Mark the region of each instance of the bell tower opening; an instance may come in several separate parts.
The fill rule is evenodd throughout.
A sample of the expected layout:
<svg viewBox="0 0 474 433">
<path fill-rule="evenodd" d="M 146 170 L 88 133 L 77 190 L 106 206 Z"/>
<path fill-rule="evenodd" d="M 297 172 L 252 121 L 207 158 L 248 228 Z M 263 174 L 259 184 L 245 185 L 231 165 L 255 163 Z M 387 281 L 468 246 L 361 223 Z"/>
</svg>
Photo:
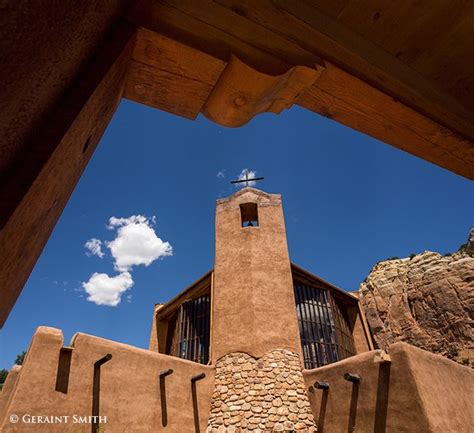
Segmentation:
<svg viewBox="0 0 474 433">
<path fill-rule="evenodd" d="M 241 227 L 259 227 L 258 214 L 258 208 L 257 203 L 244 203 L 240 205 L 241 221 Z"/>
</svg>

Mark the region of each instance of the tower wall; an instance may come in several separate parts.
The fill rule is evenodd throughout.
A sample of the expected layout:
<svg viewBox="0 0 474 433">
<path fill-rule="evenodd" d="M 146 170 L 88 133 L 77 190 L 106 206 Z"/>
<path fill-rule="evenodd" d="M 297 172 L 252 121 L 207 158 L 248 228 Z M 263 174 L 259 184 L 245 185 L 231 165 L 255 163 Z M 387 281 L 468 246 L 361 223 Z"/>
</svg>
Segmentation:
<svg viewBox="0 0 474 433">
<path fill-rule="evenodd" d="M 269 194 L 250 188 L 245 188 L 232 196 L 218 201 L 216 211 L 216 254 L 215 261 L 212 354 L 213 364 L 222 356 L 234 352 L 242 352 L 258 358 L 273 349 L 287 349 L 299 354 L 301 350 L 294 299 L 292 278 L 281 199 L 280 195 Z M 242 227 L 240 204 L 256 203 L 258 207 L 258 227 Z"/>
</svg>

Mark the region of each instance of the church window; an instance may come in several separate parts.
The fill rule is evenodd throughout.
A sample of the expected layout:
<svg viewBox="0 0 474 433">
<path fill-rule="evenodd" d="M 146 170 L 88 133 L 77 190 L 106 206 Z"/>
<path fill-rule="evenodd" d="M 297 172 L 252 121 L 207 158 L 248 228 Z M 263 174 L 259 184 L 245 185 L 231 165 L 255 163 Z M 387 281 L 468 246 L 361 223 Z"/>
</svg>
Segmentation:
<svg viewBox="0 0 474 433">
<path fill-rule="evenodd" d="M 259 226 L 258 215 L 258 209 L 256 203 L 245 203 L 240 205 L 241 219 L 241 227 L 255 227 Z"/>
<path fill-rule="evenodd" d="M 169 353 L 174 356 L 203 364 L 207 364 L 209 360 L 210 313 L 210 295 L 205 295 L 183 302 L 180 306 L 177 311 L 172 322 L 170 329 L 173 333 L 170 342 L 170 346 Z"/>
<path fill-rule="evenodd" d="M 305 368 L 310 369 L 332 363 L 351 356 L 355 354 L 354 342 L 348 319 L 343 306 L 339 305 L 328 289 L 311 286 L 295 281 L 294 290 L 298 321 L 304 360 Z"/>
</svg>

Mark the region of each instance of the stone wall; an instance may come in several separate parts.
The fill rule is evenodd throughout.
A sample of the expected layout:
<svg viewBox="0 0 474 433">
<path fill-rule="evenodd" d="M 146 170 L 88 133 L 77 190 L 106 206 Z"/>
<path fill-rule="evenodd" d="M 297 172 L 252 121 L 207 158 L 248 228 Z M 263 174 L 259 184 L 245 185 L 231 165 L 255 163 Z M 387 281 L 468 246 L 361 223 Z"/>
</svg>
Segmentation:
<svg viewBox="0 0 474 433">
<path fill-rule="evenodd" d="M 211 411 L 208 424 L 208 433 L 241 432 L 288 432 L 311 433 L 316 430 L 303 378 L 301 361 L 298 355 L 290 351 L 278 349 L 266 353 L 261 359 L 256 359 L 245 353 L 231 353 L 219 359 L 216 364 L 214 391 L 212 397 Z"/>
</svg>

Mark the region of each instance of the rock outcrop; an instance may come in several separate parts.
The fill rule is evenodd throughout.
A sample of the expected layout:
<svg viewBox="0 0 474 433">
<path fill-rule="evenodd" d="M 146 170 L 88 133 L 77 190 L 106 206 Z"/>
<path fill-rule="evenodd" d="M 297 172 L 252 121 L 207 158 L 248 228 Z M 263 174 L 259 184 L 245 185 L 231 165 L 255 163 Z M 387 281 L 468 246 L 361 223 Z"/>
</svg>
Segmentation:
<svg viewBox="0 0 474 433">
<path fill-rule="evenodd" d="M 443 255 L 428 251 L 402 259 L 390 259 L 376 264 L 359 289 L 359 294 L 368 322 L 379 348 L 386 348 L 389 344 L 399 341 L 404 341 L 429 351 L 444 355 L 466 365 L 474 363 L 474 232 L 472 229 L 468 241 L 456 253 Z"/>
</svg>

